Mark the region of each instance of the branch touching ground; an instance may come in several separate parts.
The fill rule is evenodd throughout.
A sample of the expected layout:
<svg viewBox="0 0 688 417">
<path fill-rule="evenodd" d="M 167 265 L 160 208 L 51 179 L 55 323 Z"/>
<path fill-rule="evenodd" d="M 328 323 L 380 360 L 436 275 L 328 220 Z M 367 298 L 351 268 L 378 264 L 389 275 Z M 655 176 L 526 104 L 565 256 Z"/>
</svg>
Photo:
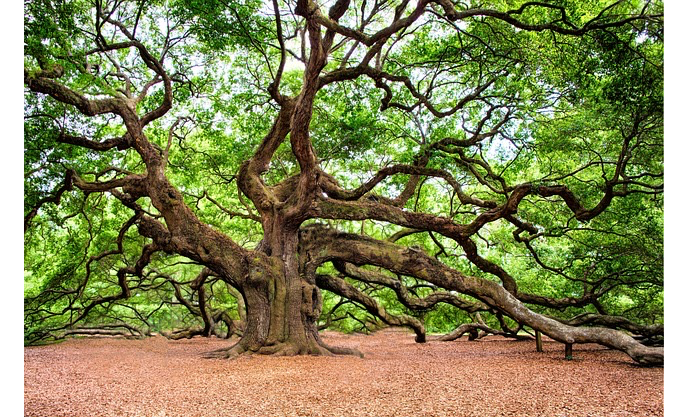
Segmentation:
<svg viewBox="0 0 688 417">
<path fill-rule="evenodd" d="M 444 288 L 472 296 L 510 317 L 520 324 L 529 326 L 560 342 L 569 344 L 580 343 L 596 343 L 623 351 L 640 364 L 647 365 L 663 365 L 664 359 L 663 348 L 646 347 L 627 334 L 617 330 L 595 327 L 586 328 L 570 326 L 532 311 L 502 286 L 497 283 L 481 278 L 463 274 L 432 258 L 419 251 L 361 236 L 334 232 L 322 229 L 309 235 L 311 257 L 321 262 L 336 259 L 357 264 L 367 264 L 383 267 L 393 272 L 416 277 Z"/>
</svg>

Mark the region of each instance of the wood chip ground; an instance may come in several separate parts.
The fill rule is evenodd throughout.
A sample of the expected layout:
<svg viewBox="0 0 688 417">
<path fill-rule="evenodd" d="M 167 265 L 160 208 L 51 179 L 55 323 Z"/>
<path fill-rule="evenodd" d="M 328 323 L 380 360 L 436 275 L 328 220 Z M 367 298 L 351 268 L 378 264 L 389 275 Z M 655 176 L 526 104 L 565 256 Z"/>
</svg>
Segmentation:
<svg viewBox="0 0 688 417">
<path fill-rule="evenodd" d="M 505 416 L 590 417 L 663 416 L 663 368 L 639 368 L 625 354 L 594 345 L 575 345 L 573 361 L 564 360 L 564 345 L 545 340 L 543 353 L 536 353 L 534 341 L 513 341 L 495 337 L 469 341 L 415 343 L 411 334 L 397 330 L 387 330 L 371 335 L 348 335 L 326 332 L 322 336 L 328 344 L 358 348 L 366 357 L 246 357 L 233 360 L 203 359 L 202 353 L 228 346 L 233 342 L 216 338 L 169 341 L 161 337 L 138 340 L 108 339 L 72 339 L 57 345 L 24 348 L 24 414 L 29 417 L 92 416 L 200 417 L 227 416 L 343 416 L 450 416 L 473 417 Z"/>
</svg>

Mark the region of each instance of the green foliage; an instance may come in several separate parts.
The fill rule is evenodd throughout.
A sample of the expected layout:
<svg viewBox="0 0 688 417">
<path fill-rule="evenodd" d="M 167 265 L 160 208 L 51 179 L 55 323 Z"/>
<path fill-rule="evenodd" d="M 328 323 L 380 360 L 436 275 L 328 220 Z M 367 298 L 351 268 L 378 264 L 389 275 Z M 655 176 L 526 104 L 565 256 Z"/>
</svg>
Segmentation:
<svg viewBox="0 0 688 417">
<path fill-rule="evenodd" d="M 560 197 L 527 196 L 513 215 L 537 229 L 535 236 L 523 231 L 514 239 L 515 224 L 504 219 L 486 224 L 471 238 L 480 256 L 509 272 L 521 291 L 555 299 L 583 296 L 588 291 L 603 291 L 598 306 L 569 307 L 562 310 L 532 304 L 534 311 L 565 318 L 601 309 L 646 325 L 663 322 L 663 201 L 660 195 L 663 167 L 663 29 L 660 19 L 647 19 L 571 37 L 549 31 L 523 31 L 505 21 L 482 16 L 451 22 L 441 17 L 439 6 L 421 20 L 391 36 L 369 64 L 380 72 L 326 85 L 317 93 L 309 133 L 321 167 L 348 190 L 367 182 L 380 168 L 427 159 L 425 167 L 450 173 L 466 196 L 503 203 L 514 185 L 566 186 L 586 209 L 597 206 L 612 181 L 617 193 L 607 209 L 590 221 L 579 221 Z M 66 190 L 58 203 L 38 204 L 55 197 L 71 168 L 87 181 L 106 181 L 129 173 L 146 174 L 146 168 L 133 149 L 99 152 L 63 143 L 59 135 L 68 134 L 99 142 L 125 135 L 119 119 L 109 116 L 87 117 L 47 96 L 25 93 L 24 156 L 25 216 L 40 205 L 25 236 L 25 335 L 30 342 L 49 329 L 59 328 L 95 302 L 83 323 L 113 323 L 120 319 L 155 332 L 199 323 L 199 318 L 175 301 L 173 282 L 182 283 L 188 300 L 199 301 L 189 286 L 201 267 L 178 255 L 156 253 L 148 267 L 132 281 L 131 297 L 98 305 L 99 300 L 119 294 L 117 270 L 134 265 L 148 241 L 137 234 L 135 223 L 123 230 L 133 213 L 104 194 Z M 276 79 L 281 57 L 273 3 L 255 0 L 98 1 L 137 36 L 173 77 L 174 110 L 146 127 L 146 137 L 162 151 L 169 146 L 168 176 L 198 218 L 251 250 L 264 234 L 252 203 L 238 191 L 237 173 L 271 127 L 278 109 L 267 88 Z M 94 40 L 101 36 L 110 44 L 128 41 L 126 35 L 96 19 L 93 2 L 34 0 L 25 2 L 25 68 L 30 74 L 62 67 L 60 83 L 91 98 L 123 98 L 149 88 L 136 109 L 140 115 L 155 110 L 163 101 L 164 89 L 134 47 L 94 53 Z M 435 215 L 465 226 L 490 209 L 461 203 L 456 190 L 443 179 L 424 175 L 403 210 Z M 374 297 L 391 313 L 422 317 L 428 332 L 445 333 L 475 317 L 442 302 L 427 312 L 405 309 L 391 289 L 350 280 L 358 289 Z M 428 231 L 408 235 L 395 243 L 421 250 L 460 272 L 499 282 L 499 278 L 470 261 L 458 241 Z M 293 16 L 292 2 L 278 2 L 289 55 L 279 88 L 281 95 L 296 97 L 303 86 L 303 69 L 294 63 L 307 50 L 302 18 Z M 376 329 L 382 324 L 358 305 L 324 291 L 322 324 L 331 312 L 332 328 L 347 332 Z M 561 19 L 560 7 L 539 7 L 534 2 L 495 0 L 478 5 L 510 14 L 526 24 L 536 25 Z M 363 46 L 337 34 L 324 73 L 353 69 L 364 59 Z M 299 172 L 288 138 L 277 150 L 262 180 L 272 186 Z M 564 7 L 570 24 L 581 28 L 614 1 L 568 0 L 546 3 Z M 361 222 L 332 220 L 327 223 L 340 230 L 386 240 L 402 227 L 370 219 Z M 399 197 L 412 176 L 404 174 L 387 177 L 366 197 Z M 228 289 L 212 283 L 211 304 L 238 319 L 238 303 Z M 380 2 L 380 11 L 365 30 L 368 35 L 388 25 L 399 2 Z M 356 29 L 374 6 L 364 1 L 343 16 L 339 23 Z M 642 10 L 646 2 L 628 1 L 615 6 L 600 21 Z M 446 137 L 461 142 L 493 128 L 498 132 L 464 147 L 438 146 Z M 422 298 L 435 290 L 409 277 L 399 277 Z M 454 110 L 456 102 L 481 88 L 481 96 Z M 158 215 L 149 200 L 137 200 L 151 216 Z M 662 2 L 651 2 L 645 12 L 661 13 Z M 482 313 L 488 324 L 499 327 L 494 314 Z M 625 178 L 615 171 L 623 162 Z"/>
<path fill-rule="evenodd" d="M 222 51 L 231 48 L 247 48 L 266 41 L 272 36 L 269 30 L 272 21 L 260 12 L 262 2 L 258 0 L 223 1 L 217 0 L 177 0 L 170 3 L 172 13 L 184 21 L 191 22 L 193 32 L 202 43 L 212 50 Z"/>
</svg>

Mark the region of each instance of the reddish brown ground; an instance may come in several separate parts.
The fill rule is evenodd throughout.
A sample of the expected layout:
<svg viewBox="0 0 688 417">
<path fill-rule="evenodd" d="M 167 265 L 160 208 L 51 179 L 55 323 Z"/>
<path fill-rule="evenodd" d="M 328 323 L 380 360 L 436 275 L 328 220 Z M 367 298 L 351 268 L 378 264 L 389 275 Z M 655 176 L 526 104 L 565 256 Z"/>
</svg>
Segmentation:
<svg viewBox="0 0 688 417">
<path fill-rule="evenodd" d="M 226 340 L 201 338 L 172 342 L 160 337 L 143 340 L 95 339 L 71 340 L 51 346 L 25 348 L 24 412 L 26 416 L 205 416 L 376 416 L 545 416 L 549 417 L 600 416 L 663 416 L 663 369 L 637 368 L 626 355 L 593 345 L 575 346 L 573 361 L 563 360 L 563 345 L 546 341 L 544 354 L 535 352 L 534 342 L 520 342 L 494 338 L 471 341 L 414 343 L 413 336 L 399 331 L 383 331 L 371 336 L 324 333 L 324 339 L 331 344 L 359 348 L 366 357 L 250 357 L 233 360 L 202 359 L 202 353 L 229 345 Z"/>
</svg>

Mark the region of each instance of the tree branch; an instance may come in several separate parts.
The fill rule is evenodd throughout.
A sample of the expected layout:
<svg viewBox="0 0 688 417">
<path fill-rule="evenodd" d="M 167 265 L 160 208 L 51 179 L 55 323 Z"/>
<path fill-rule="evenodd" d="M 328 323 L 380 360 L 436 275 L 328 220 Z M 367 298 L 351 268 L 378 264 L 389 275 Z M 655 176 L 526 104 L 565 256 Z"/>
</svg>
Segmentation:
<svg viewBox="0 0 688 417">
<path fill-rule="evenodd" d="M 388 313 L 385 308 L 372 297 L 365 294 L 344 280 L 330 275 L 317 274 L 316 279 L 316 283 L 319 287 L 351 300 L 359 303 L 363 305 L 367 311 L 383 320 L 386 324 L 400 326 L 407 326 L 413 329 L 416 334 L 416 342 L 421 343 L 425 342 L 425 331 L 424 326 L 421 321 L 413 317 L 405 315 L 392 315 Z"/>
</svg>

